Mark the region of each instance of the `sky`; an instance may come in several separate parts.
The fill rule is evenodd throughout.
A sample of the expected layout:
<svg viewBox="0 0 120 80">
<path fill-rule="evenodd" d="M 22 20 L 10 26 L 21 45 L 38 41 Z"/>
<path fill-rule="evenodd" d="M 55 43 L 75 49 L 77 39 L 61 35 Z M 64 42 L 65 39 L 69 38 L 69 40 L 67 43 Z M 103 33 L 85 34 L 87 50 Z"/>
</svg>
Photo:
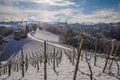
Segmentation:
<svg viewBox="0 0 120 80">
<path fill-rule="evenodd" d="M 79 23 L 84 23 L 82 22 L 91 23 L 97 23 L 102 22 L 107 23 L 116 22 L 120 22 L 120 0 L 0 0 L 0 21 L 34 21 L 51 22 L 64 22 Z"/>
</svg>

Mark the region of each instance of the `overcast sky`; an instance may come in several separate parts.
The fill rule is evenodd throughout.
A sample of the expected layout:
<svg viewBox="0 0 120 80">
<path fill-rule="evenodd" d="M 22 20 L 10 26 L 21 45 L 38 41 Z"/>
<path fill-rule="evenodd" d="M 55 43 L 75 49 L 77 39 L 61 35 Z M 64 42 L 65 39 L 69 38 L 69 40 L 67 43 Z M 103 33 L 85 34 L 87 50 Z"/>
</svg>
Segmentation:
<svg viewBox="0 0 120 80">
<path fill-rule="evenodd" d="M 0 22 L 1 20 L 18 21 L 22 21 L 20 20 L 29 21 L 37 21 L 54 22 L 66 22 L 64 21 L 71 22 L 76 23 L 76 22 L 80 23 L 85 22 L 95 23 L 102 22 L 110 23 L 108 22 L 120 22 L 120 0 L 0 0 Z"/>
</svg>

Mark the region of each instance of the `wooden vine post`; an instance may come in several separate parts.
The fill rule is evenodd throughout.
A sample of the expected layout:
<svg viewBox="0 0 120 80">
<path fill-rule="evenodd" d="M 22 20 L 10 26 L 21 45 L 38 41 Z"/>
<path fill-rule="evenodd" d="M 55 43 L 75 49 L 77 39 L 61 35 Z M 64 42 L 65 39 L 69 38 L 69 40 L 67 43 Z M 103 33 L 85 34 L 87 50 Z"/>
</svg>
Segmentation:
<svg viewBox="0 0 120 80">
<path fill-rule="evenodd" d="M 76 80 L 77 72 L 79 64 L 80 57 L 81 53 L 82 46 L 84 38 L 84 34 L 81 34 L 79 46 L 78 51 L 78 55 L 77 53 L 78 57 L 77 55 L 77 61 L 75 66 L 74 77 L 73 75 L 73 80 Z"/>
<path fill-rule="evenodd" d="M 44 41 L 44 80 L 47 80 L 47 64 L 46 51 L 46 41 Z"/>
<path fill-rule="evenodd" d="M 118 72 L 117 70 L 117 75 L 119 75 L 119 65 L 116 59 L 115 58 L 116 54 L 117 56 L 117 52 L 119 45 L 119 43 L 116 44 L 116 49 L 114 51 L 116 52 L 114 52 L 112 60 L 109 66 L 109 70 L 111 70 L 111 67 L 114 60 L 117 66 Z"/>
<path fill-rule="evenodd" d="M 94 58 L 94 66 L 96 66 L 97 56 L 96 58 L 97 51 L 98 41 L 97 37 L 95 43 L 95 47 Z"/>
<path fill-rule="evenodd" d="M 11 70 L 12 64 L 11 66 L 11 61 L 9 59 L 8 68 L 8 76 L 12 75 L 11 74 Z"/>
<path fill-rule="evenodd" d="M 38 57 L 36 62 L 37 68 L 37 73 L 39 70 L 39 62 Z"/>
<path fill-rule="evenodd" d="M 55 49 L 54 47 L 53 58 L 53 69 L 55 72 Z"/>
<path fill-rule="evenodd" d="M 103 73 L 104 73 L 106 68 L 111 55 L 113 54 L 114 48 L 114 44 L 115 44 L 114 40 L 112 40 L 111 45 L 111 49 L 108 54 L 108 57 L 106 59 L 105 65 L 103 69 Z"/>
<path fill-rule="evenodd" d="M 28 58 L 26 54 L 25 63 L 25 67 L 26 65 L 25 69 L 27 72 L 28 66 Z"/>
<path fill-rule="evenodd" d="M 75 55 L 75 48 L 73 48 L 73 54 L 72 63 L 74 66 L 74 63 L 75 59 L 74 61 Z"/>
<path fill-rule="evenodd" d="M 24 77 L 24 64 L 25 64 L 24 60 L 23 49 L 21 49 L 21 53 L 22 63 L 21 65 L 22 69 L 22 77 Z"/>
</svg>

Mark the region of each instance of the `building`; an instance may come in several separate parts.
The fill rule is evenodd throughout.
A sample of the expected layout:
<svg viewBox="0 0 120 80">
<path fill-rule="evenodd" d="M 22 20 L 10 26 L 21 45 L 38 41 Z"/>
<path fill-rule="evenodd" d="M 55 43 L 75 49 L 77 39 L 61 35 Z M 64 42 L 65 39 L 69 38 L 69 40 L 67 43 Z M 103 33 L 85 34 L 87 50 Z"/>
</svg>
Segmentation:
<svg viewBox="0 0 120 80">
<path fill-rule="evenodd" d="M 16 40 L 20 40 L 22 38 L 27 38 L 27 34 L 28 32 L 26 28 L 25 26 L 25 28 L 21 27 L 21 28 L 15 30 L 14 33 L 14 39 Z"/>
<path fill-rule="evenodd" d="M 20 40 L 21 38 L 21 30 L 16 30 L 14 33 L 14 39 L 16 40 Z"/>
</svg>

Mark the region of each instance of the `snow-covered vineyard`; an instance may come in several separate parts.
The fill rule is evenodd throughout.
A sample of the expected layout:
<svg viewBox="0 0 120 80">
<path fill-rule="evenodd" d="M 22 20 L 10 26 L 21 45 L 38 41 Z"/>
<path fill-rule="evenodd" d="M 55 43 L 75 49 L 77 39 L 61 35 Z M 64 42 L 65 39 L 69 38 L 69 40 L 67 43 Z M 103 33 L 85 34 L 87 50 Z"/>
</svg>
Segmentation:
<svg viewBox="0 0 120 80">
<path fill-rule="evenodd" d="M 57 42 L 59 37 L 58 36 L 48 32 L 44 31 L 39 31 L 39 30 L 36 32 L 32 32 L 28 34 L 28 39 L 24 39 L 17 41 L 16 41 L 12 39 L 5 45 L 4 45 L 6 52 L 5 52 L 1 55 L 0 60 L 3 61 L 0 70 L 0 80 L 43 80 L 45 79 L 44 77 L 48 78 L 46 79 L 48 80 L 73 80 L 74 73 L 77 60 L 77 50 L 71 47 L 66 47 L 62 45 L 54 43 L 51 43 L 51 41 Z M 120 61 L 113 61 L 113 65 L 112 63 L 110 68 L 109 66 L 110 64 L 110 59 L 104 73 L 103 74 L 103 70 L 106 60 L 104 55 L 97 55 L 96 67 L 94 64 L 94 53 L 85 51 L 81 51 L 81 57 L 79 61 L 79 64 L 77 72 L 76 80 L 90 80 L 91 72 L 88 64 L 89 62 L 92 72 L 92 79 L 95 80 L 120 80 L 120 74 L 119 72 L 120 70 L 118 65 L 120 65 Z M 3 60 L 5 60 L 8 59 L 8 62 Z M 46 75 L 45 77 L 45 72 L 47 72 Z M 49 42 L 42 41 L 45 40 Z M 11 46 L 12 47 L 7 47 L 7 46 Z M 45 66 L 46 66 L 46 70 L 45 71 Z"/>
</svg>

